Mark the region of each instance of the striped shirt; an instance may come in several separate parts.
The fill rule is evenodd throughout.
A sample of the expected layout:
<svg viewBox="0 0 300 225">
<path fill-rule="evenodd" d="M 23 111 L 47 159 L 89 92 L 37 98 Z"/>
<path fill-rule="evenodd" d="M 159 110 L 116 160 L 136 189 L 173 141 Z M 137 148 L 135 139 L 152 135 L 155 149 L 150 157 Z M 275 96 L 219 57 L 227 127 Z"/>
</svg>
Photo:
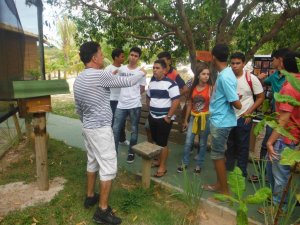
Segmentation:
<svg viewBox="0 0 300 225">
<path fill-rule="evenodd" d="M 84 128 L 91 129 L 99 128 L 107 126 L 111 126 L 112 120 L 112 113 L 110 105 L 110 88 L 121 87 L 126 87 L 131 86 L 139 82 L 139 80 L 145 75 L 141 73 L 138 75 L 130 77 L 124 77 L 116 76 L 103 70 L 89 68 L 82 71 L 76 79 L 74 83 L 74 94 L 76 110 L 79 115 Z"/>
<path fill-rule="evenodd" d="M 172 104 L 172 101 L 180 97 L 180 94 L 178 86 L 174 81 L 166 77 L 165 77 L 161 80 L 156 80 L 155 78 L 149 83 L 149 87 L 147 91 L 147 95 L 150 99 L 150 113 L 153 118 L 162 118 L 166 116 L 167 115 Z"/>
</svg>

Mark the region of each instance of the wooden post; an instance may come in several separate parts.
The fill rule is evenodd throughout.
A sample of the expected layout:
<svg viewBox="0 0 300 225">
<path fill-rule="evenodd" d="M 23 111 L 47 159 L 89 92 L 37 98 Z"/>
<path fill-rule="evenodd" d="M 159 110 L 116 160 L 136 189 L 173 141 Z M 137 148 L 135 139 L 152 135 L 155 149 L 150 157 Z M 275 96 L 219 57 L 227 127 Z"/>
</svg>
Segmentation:
<svg viewBox="0 0 300 225">
<path fill-rule="evenodd" d="M 147 159 L 143 158 L 142 161 L 142 187 L 146 189 L 150 187 L 150 183 L 151 169 L 151 165 L 152 161 L 151 159 Z"/>
<path fill-rule="evenodd" d="M 19 141 L 20 140 L 22 139 L 22 134 L 18 119 L 16 115 L 17 114 L 13 114 L 13 118 L 15 126 L 17 133 Z"/>
<path fill-rule="evenodd" d="M 33 122 L 35 138 L 35 146 L 36 158 L 37 180 L 39 190 L 45 190 L 45 191 L 49 189 L 48 168 L 47 146 L 46 141 L 46 113 L 44 112 L 42 113 L 34 113 L 33 116 Z"/>
</svg>

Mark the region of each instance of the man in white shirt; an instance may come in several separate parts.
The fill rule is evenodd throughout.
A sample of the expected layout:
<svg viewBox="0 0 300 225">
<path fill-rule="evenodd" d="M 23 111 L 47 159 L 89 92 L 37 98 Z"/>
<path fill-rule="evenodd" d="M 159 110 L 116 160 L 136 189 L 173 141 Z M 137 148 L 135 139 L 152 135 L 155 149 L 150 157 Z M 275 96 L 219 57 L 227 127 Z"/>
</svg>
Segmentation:
<svg viewBox="0 0 300 225">
<path fill-rule="evenodd" d="M 231 67 L 238 81 L 237 90 L 242 105 L 242 109 L 234 109 L 236 114 L 237 120 L 237 126 L 233 128 L 230 132 L 227 143 L 226 160 L 226 166 L 227 170 L 232 171 L 235 166 L 235 162 L 237 162 L 237 166 L 241 169 L 244 177 L 247 177 L 247 166 L 249 154 L 249 149 L 250 133 L 252 125 L 251 118 L 246 118 L 243 116 L 254 113 L 257 108 L 263 103 L 264 99 L 264 95 L 263 88 L 260 82 L 256 76 L 244 70 L 245 62 L 245 56 L 242 52 L 237 52 L 232 54 L 230 58 L 231 62 Z M 255 101 L 253 97 L 253 96 L 255 96 Z"/>
<path fill-rule="evenodd" d="M 132 146 L 137 144 L 138 136 L 138 125 L 142 106 L 141 101 L 141 94 L 145 91 L 146 81 L 146 77 L 145 77 L 141 79 L 139 83 L 131 87 L 121 88 L 118 104 L 115 112 L 115 116 L 113 124 L 113 130 L 115 139 L 116 149 L 118 152 L 118 145 L 120 138 L 120 130 L 124 125 L 126 121 L 127 116 L 131 117 L 130 118 L 131 126 L 131 135 L 129 148 L 128 152 L 127 163 L 133 163 L 135 156 L 132 150 Z M 147 73 L 137 65 L 142 53 L 141 49 L 137 47 L 132 47 L 130 51 L 128 59 L 128 65 L 121 66 L 118 71 L 118 75 L 122 77 L 130 77 L 142 73 Z"/>
<path fill-rule="evenodd" d="M 105 70 L 113 74 L 117 75 L 118 71 L 118 70 L 122 65 L 125 59 L 125 55 L 123 50 L 119 48 L 117 48 L 113 50 L 111 55 L 113 60 L 113 63 L 105 68 Z M 114 117 L 117 106 L 121 88 L 110 88 L 110 104 L 113 115 L 112 126 L 113 128 L 113 125 Z M 124 123 L 124 125 L 121 129 L 120 133 L 119 144 L 127 145 L 128 147 L 130 141 L 126 140 L 125 125 Z"/>
</svg>

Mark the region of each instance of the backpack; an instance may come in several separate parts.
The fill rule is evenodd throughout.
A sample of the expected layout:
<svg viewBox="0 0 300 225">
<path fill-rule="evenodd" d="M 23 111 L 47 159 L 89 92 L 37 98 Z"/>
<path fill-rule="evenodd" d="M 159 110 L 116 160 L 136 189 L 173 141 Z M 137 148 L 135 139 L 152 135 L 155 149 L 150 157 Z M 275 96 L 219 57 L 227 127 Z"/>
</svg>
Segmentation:
<svg viewBox="0 0 300 225">
<path fill-rule="evenodd" d="M 246 72 L 245 77 L 246 75 L 246 80 L 254 96 L 253 86 L 251 78 L 251 74 L 248 72 Z"/>
</svg>

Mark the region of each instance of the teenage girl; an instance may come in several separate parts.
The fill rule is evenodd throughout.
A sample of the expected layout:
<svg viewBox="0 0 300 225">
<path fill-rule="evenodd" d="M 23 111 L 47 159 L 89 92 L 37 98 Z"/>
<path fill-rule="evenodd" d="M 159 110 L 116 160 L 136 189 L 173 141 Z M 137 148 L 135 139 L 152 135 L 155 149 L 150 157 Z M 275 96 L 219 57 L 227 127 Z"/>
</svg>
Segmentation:
<svg viewBox="0 0 300 225">
<path fill-rule="evenodd" d="M 204 162 L 205 154 L 207 150 L 207 140 L 209 133 L 209 105 L 212 88 L 212 83 L 210 75 L 210 71 L 207 64 L 198 64 L 195 69 L 194 72 L 195 77 L 192 85 L 190 91 L 187 101 L 187 109 L 184 120 L 183 125 L 183 129 L 187 129 L 186 139 L 184 148 L 184 152 L 182 160 L 182 165 L 177 168 L 177 172 L 182 173 L 183 169 L 187 167 L 189 163 L 190 151 L 194 146 L 194 141 L 195 135 L 199 135 L 199 145 L 197 161 L 197 165 L 195 169 L 194 168 L 194 173 L 200 173 Z"/>
</svg>

